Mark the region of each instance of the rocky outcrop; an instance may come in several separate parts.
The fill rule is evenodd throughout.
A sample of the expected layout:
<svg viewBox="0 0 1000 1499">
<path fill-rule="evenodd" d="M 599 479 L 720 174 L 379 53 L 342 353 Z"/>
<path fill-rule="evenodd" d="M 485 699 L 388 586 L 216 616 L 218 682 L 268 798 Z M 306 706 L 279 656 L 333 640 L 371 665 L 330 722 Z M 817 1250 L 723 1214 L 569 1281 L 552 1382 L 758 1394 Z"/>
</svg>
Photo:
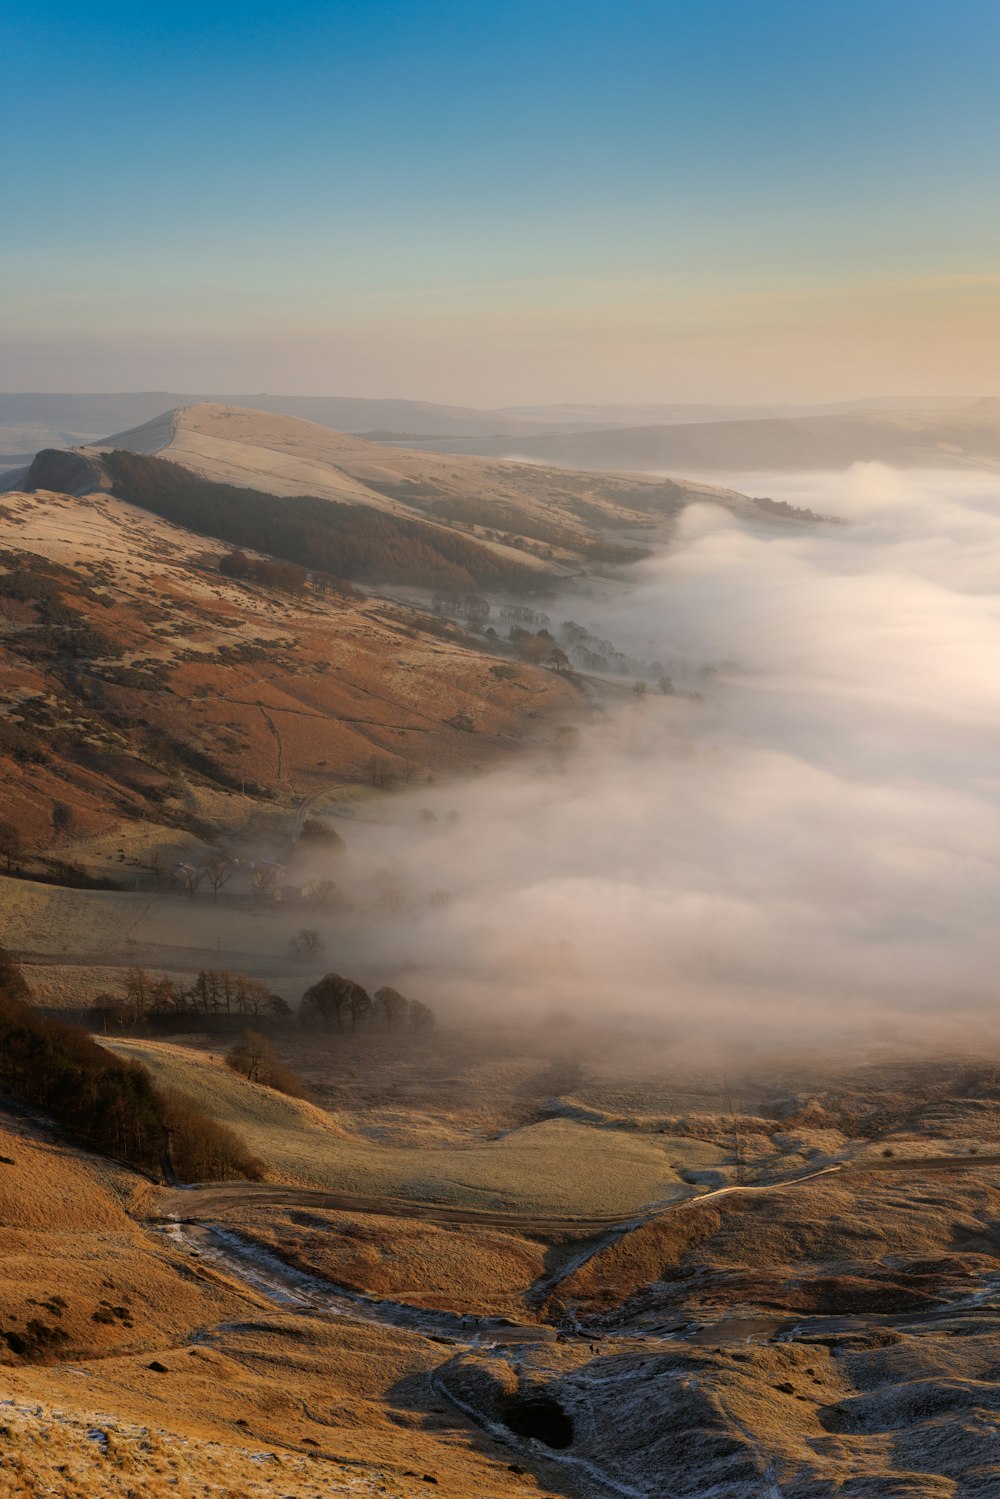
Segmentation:
<svg viewBox="0 0 1000 1499">
<path fill-rule="evenodd" d="M 78 450 L 43 449 L 37 454 L 19 487 L 27 491 L 42 490 L 75 495 L 83 495 L 97 491 L 110 492 L 112 482 L 98 459 Z"/>
</svg>

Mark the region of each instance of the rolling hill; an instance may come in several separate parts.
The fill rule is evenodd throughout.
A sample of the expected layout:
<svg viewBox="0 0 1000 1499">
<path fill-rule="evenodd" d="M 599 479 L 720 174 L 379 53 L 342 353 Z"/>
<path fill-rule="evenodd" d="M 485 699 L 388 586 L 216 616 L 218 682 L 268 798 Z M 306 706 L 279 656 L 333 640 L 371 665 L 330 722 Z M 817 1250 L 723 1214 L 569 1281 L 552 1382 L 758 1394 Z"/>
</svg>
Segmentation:
<svg viewBox="0 0 1000 1499">
<path fill-rule="evenodd" d="M 33 845 L 55 852 L 70 831 L 94 832 L 126 817 L 182 825 L 191 818 L 191 787 L 283 797 L 363 775 L 372 756 L 409 778 L 482 763 L 533 731 L 533 721 L 574 701 L 573 687 L 551 672 L 495 660 L 456 626 L 390 602 L 313 586 L 294 594 L 219 572 L 222 547 L 99 490 L 84 497 L 42 491 L 6 494 L 0 503 L 0 623 L 6 648 L 0 661 L 0 788 L 5 814 Z"/>
<path fill-rule="evenodd" d="M 640 527 L 694 499 L 710 498 L 748 515 L 754 512 L 754 502 L 732 490 L 698 483 L 636 479 L 626 474 L 576 474 L 515 462 L 453 456 L 372 442 L 296 418 L 215 404 L 200 404 L 164 413 L 139 427 L 110 437 L 81 450 L 93 459 L 117 448 L 170 460 L 207 479 L 288 496 L 311 495 L 462 528 L 492 546 L 508 546 L 520 539 L 520 559 L 549 560 L 583 555 L 612 528 Z"/>
</svg>

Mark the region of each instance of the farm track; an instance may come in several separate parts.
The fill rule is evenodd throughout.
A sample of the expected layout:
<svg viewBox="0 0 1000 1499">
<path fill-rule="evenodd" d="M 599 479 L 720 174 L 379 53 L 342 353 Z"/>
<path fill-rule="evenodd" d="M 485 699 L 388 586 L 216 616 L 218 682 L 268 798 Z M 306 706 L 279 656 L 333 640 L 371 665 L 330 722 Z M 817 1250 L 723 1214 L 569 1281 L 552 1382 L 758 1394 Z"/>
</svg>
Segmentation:
<svg viewBox="0 0 1000 1499">
<path fill-rule="evenodd" d="M 834 1175 L 841 1179 L 873 1173 L 909 1171 L 918 1176 L 925 1170 L 960 1172 L 1000 1166 L 1000 1155 L 966 1157 L 886 1158 L 871 1161 L 834 1163 L 782 1182 L 727 1185 L 684 1198 L 652 1204 L 627 1217 L 555 1217 L 479 1210 L 448 1205 L 255 1183 L 212 1184 L 169 1189 L 161 1193 L 156 1221 L 180 1231 L 209 1236 L 214 1242 L 215 1258 L 229 1259 L 238 1278 L 246 1278 L 248 1256 L 259 1279 L 261 1259 L 270 1259 L 272 1273 L 302 1277 L 275 1256 L 257 1248 L 243 1250 L 241 1237 L 213 1221 L 232 1209 L 285 1208 L 355 1213 L 403 1220 L 482 1228 L 539 1235 L 565 1235 L 582 1241 L 577 1252 L 526 1291 L 526 1305 L 537 1308 L 558 1290 L 559 1285 L 606 1248 L 654 1220 L 721 1197 L 739 1195 L 754 1196 L 789 1191 Z M 325 1287 L 330 1294 L 346 1294 L 332 1284 Z M 361 1305 L 382 1305 L 362 1296 Z"/>
<path fill-rule="evenodd" d="M 665 1214 L 734 1194 L 756 1195 L 793 1189 L 828 1176 L 851 1176 L 885 1172 L 966 1171 L 1000 1166 L 1000 1154 L 869 1159 L 832 1163 L 786 1181 L 725 1185 L 686 1197 L 650 1204 L 629 1215 L 578 1217 L 492 1212 L 437 1203 L 342 1193 L 268 1183 L 210 1183 L 165 1191 L 161 1194 L 159 1217 L 173 1221 L 203 1222 L 228 1208 L 287 1207 L 363 1213 L 376 1216 L 503 1229 L 528 1233 L 567 1232 L 583 1237 L 609 1230 L 627 1232 Z"/>
</svg>

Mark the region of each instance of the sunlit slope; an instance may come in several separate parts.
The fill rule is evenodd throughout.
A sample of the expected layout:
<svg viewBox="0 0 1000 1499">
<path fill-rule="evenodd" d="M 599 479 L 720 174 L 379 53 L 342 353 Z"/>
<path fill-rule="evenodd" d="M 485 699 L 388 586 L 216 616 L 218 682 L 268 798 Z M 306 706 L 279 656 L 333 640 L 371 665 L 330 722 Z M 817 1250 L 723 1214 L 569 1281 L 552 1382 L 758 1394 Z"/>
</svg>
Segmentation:
<svg viewBox="0 0 1000 1499">
<path fill-rule="evenodd" d="M 168 1244 L 140 1228 L 125 1209 L 133 1207 L 142 1213 L 150 1186 L 140 1175 L 56 1140 L 43 1125 L 0 1111 L 0 1364 L 22 1365 L 55 1358 L 89 1358 L 153 1348 L 238 1308 L 241 1303 L 220 1284 L 184 1276 L 178 1271 L 179 1257 Z"/>
<path fill-rule="evenodd" d="M 345 1193 L 435 1202 L 488 1210 L 584 1217 L 629 1213 L 644 1204 L 687 1192 L 680 1171 L 717 1165 L 725 1154 L 704 1142 L 661 1136 L 637 1136 L 592 1128 L 563 1119 L 551 1120 L 470 1145 L 388 1146 L 344 1131 L 320 1112 L 240 1079 L 221 1062 L 168 1043 L 117 1040 L 105 1043 L 118 1054 L 141 1060 L 160 1083 L 192 1093 L 206 1111 L 240 1131 L 253 1153 L 263 1159 L 271 1179 Z"/>
<path fill-rule="evenodd" d="M 642 524 L 659 503 L 662 481 L 620 474 L 578 474 L 521 463 L 433 453 L 365 441 L 297 418 L 206 402 L 167 413 L 135 429 L 110 437 L 89 451 L 119 448 L 164 457 L 214 481 L 257 488 L 280 495 L 312 494 L 411 516 L 460 520 L 462 524 L 495 530 L 499 539 L 522 534 L 525 516 L 567 532 L 566 542 L 585 542 L 605 525 Z M 730 506 L 747 507 L 750 502 L 733 492 L 692 483 L 690 498 L 712 497 Z M 519 560 L 531 562 L 532 552 L 518 548 Z"/>
<path fill-rule="evenodd" d="M 0 568 L 0 621 L 6 647 L 0 658 L 0 692 L 7 704 L 6 739 L 0 738 L 0 792 L 6 813 L 33 847 L 53 845 L 53 806 L 66 804 L 76 833 L 94 830 L 115 813 L 176 822 L 185 793 L 176 772 L 228 788 L 308 791 L 360 774 L 374 752 L 402 774 L 411 762 L 426 774 L 481 763 L 533 729 L 539 713 L 575 701 L 573 689 L 553 673 L 494 661 L 445 625 L 425 633 L 423 617 L 384 602 L 313 591 L 296 599 L 225 577 L 216 566 L 223 546 L 102 493 L 79 496 L 40 492 L 3 496 L 7 518 Z M 61 652 L 73 641 L 74 671 L 64 671 Z"/>
</svg>

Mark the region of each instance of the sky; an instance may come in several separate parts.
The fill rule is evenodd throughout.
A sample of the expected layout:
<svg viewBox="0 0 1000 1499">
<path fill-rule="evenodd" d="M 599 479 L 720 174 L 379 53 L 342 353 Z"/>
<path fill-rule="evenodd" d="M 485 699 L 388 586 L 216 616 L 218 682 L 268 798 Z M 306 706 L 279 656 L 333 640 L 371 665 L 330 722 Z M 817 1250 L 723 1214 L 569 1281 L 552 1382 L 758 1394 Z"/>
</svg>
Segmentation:
<svg viewBox="0 0 1000 1499">
<path fill-rule="evenodd" d="M 995 352 L 1000 343 L 1000 7 L 995 0 L 653 0 L 327 0 L 322 4 L 32 4 L 11 0 L 0 14 L 0 166 L 5 214 L 0 243 L 0 388 L 8 390 L 166 390 L 399 396 L 485 406 L 556 401 L 824 401 L 880 395 L 1000 395 Z"/>
</svg>

